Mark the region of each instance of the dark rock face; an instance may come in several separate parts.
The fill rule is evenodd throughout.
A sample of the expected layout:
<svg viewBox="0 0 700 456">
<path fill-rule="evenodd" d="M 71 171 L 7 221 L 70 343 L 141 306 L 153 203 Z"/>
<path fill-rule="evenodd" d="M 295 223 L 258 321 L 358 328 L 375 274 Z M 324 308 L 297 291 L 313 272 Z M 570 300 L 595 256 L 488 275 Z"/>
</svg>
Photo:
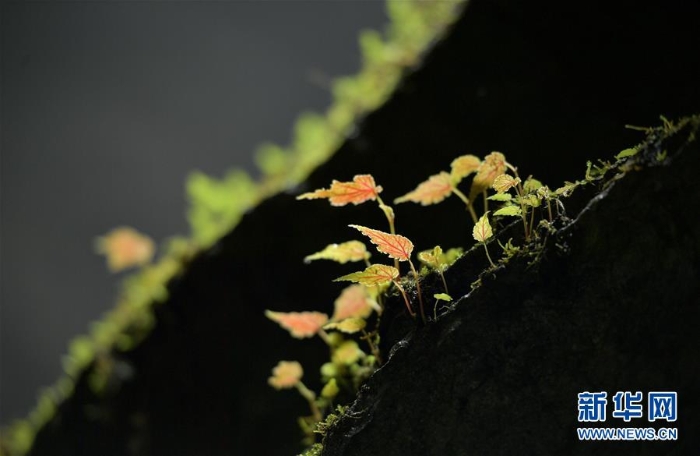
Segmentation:
<svg viewBox="0 0 700 456">
<path fill-rule="evenodd" d="M 540 267 L 528 269 L 515 262 L 458 303 L 455 310 L 400 342 L 388 363 L 370 380 L 347 415 L 324 440 L 324 455 L 418 455 L 551 454 L 582 455 L 587 454 L 692 455 L 700 449 L 700 392 L 697 387 L 700 370 L 698 321 L 700 314 L 700 230 L 693 209 L 700 206 L 695 170 L 700 166 L 700 148 L 697 141 L 669 166 L 631 173 L 593 200 L 547 249 Z M 612 396 L 618 391 L 644 392 L 644 408 L 648 391 L 678 391 L 679 415 L 676 423 L 648 423 L 646 407 L 642 418 L 627 423 L 612 417 Z M 579 442 L 576 427 L 595 427 L 678 427 L 678 442 Z M 577 393 L 608 391 L 609 404 L 606 423 L 578 423 Z M 477 249 L 454 265 L 449 275 L 456 276 L 480 253 Z M 555 246 L 567 243 L 565 252 Z"/>
<path fill-rule="evenodd" d="M 678 201 L 678 183 L 659 178 L 666 170 L 655 170 L 641 186 L 633 185 L 635 175 L 621 183 L 607 200 L 582 217 L 569 259 L 548 259 L 551 273 L 521 274 L 514 269 L 499 275 L 498 284 L 486 284 L 450 317 L 418 333 L 407 349 L 400 350 L 372 384 L 371 420 L 365 428 L 347 441 L 329 439 L 328 453 L 402 454 L 453 454 L 467 442 L 475 454 L 488 454 L 499 424 L 510 429 L 514 437 L 501 447 L 504 454 L 522 449 L 523 442 L 543 450 L 552 444 L 564 453 L 580 451 L 572 436 L 576 394 L 579 390 L 674 388 L 681 394 L 681 435 L 691 436 L 693 397 L 684 375 L 698 364 L 673 352 L 692 319 L 696 299 L 688 285 L 697 278 L 696 226 L 657 218 Z M 371 172 L 384 188 L 387 202 L 411 189 L 429 175 L 447 168 L 454 157 L 466 153 L 482 154 L 501 149 L 526 177 L 531 172 L 551 186 L 581 176 L 586 159 L 612 154 L 640 140 L 640 133 L 623 130 L 624 123 L 652 125 L 660 113 L 672 117 L 692 113 L 700 106 L 700 57 L 692 8 L 660 1 L 649 6 L 589 2 L 573 16 L 562 3 L 473 0 L 450 34 L 432 50 L 419 70 L 407 76 L 389 103 L 365 119 L 332 160 L 317 170 L 300 191 L 327 186 L 331 180 Z M 316 369 L 328 355 L 321 341 L 296 341 L 263 317 L 264 309 L 329 311 L 342 286 L 330 280 L 354 270 L 353 266 L 303 265 L 302 258 L 328 244 L 350 239 L 357 234 L 346 226 L 349 222 L 381 228 L 385 220 L 375 207 L 330 208 L 321 202 L 298 202 L 284 193 L 262 204 L 216 246 L 192 262 L 184 276 L 171 284 L 169 302 L 156 308 L 156 329 L 137 349 L 113 354 L 135 372 L 113 396 L 96 397 L 87 386 L 88 371 L 79 381 L 74 397 L 61 406 L 56 417 L 37 437 L 33 455 L 285 455 L 301 449 L 295 417 L 306 412 L 305 403 L 294 395 L 275 392 L 265 381 L 278 359 L 298 359 L 306 368 L 305 382 L 318 389 Z M 432 207 L 404 205 L 397 209 L 397 229 L 423 250 L 438 244 L 448 247 L 471 243 L 471 225 L 459 200 Z M 670 195 L 655 208 L 638 203 L 637 212 L 619 212 L 642 188 Z M 641 323 L 638 307 L 640 299 L 667 303 L 645 324 Z M 650 353 L 672 377 L 655 377 L 643 369 L 643 353 Z M 636 345 L 643 338 L 626 339 L 625 326 L 634 334 L 654 333 L 653 342 Z M 633 314 L 609 313 L 608 294 Z M 638 267 L 638 273 L 613 267 L 623 260 Z M 650 444 L 639 451 L 666 451 L 673 446 Z M 544 359 L 545 350 L 560 346 L 555 359 Z M 548 331 L 555 323 L 570 329 L 554 334 Z M 471 416 L 470 430 L 454 427 Z M 457 276 L 450 276 L 451 284 L 469 286 Z M 643 250 L 664 242 L 669 249 Z M 381 447 L 373 446 L 380 435 L 387 437 Z M 529 396 L 548 399 L 525 404 Z M 611 247 L 625 248 L 624 254 L 615 255 Z M 654 383 L 669 378 L 679 379 L 677 383 Z M 678 300 L 665 300 L 670 289 Z M 599 305 L 599 313 L 582 308 Z"/>
</svg>

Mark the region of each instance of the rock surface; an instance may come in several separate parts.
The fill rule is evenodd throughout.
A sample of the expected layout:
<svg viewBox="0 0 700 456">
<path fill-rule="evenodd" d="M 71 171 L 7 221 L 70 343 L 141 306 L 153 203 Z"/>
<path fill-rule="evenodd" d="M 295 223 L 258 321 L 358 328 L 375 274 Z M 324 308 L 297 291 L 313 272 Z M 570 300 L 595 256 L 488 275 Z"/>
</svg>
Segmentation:
<svg viewBox="0 0 700 456">
<path fill-rule="evenodd" d="M 583 454 L 693 455 L 700 447 L 700 392 L 696 386 L 700 370 L 698 321 L 700 314 L 700 230 L 694 208 L 700 207 L 700 192 L 694 180 L 700 161 L 700 144 L 695 142 L 669 166 L 630 173 L 594 199 L 545 251 L 540 265 L 528 269 L 523 261 L 513 263 L 457 303 L 455 310 L 397 343 L 390 361 L 370 379 L 347 414 L 324 440 L 324 455 L 503 455 Z M 612 396 L 618 391 L 643 392 L 645 408 L 647 391 L 676 391 L 678 395 L 678 421 L 649 423 L 646 416 L 628 423 L 612 417 Z M 678 442 L 579 442 L 576 427 L 609 427 L 678 427 Z M 607 391 L 609 400 L 606 423 L 578 424 L 577 393 Z M 482 252 L 475 249 L 450 268 L 448 277 L 459 277 L 468 284 L 475 279 L 472 271 L 465 272 Z M 661 143 L 654 151 L 678 146 Z"/>
</svg>

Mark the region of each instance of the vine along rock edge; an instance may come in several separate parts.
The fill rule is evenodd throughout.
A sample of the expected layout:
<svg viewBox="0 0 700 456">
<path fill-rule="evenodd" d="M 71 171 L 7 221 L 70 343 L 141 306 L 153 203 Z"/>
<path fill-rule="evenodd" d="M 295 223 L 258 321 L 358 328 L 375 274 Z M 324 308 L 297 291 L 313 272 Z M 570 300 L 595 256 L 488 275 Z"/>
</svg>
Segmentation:
<svg viewBox="0 0 700 456">
<path fill-rule="evenodd" d="M 697 386 L 700 363 L 696 350 L 700 342 L 696 324 L 700 315 L 700 228 L 694 208 L 700 207 L 696 171 L 700 165 L 700 147 L 696 140 L 667 166 L 633 171 L 591 201 L 572 224 L 548 245 L 539 267 L 529 269 L 517 261 L 460 301 L 454 311 L 399 343 L 388 363 L 369 380 L 355 403 L 324 440 L 324 455 L 567 454 L 633 454 L 692 454 L 699 446 L 700 396 Z M 586 391 L 607 391 L 609 399 L 618 391 L 678 391 L 679 421 L 660 425 L 679 428 L 678 442 L 596 442 L 578 442 L 577 433 L 577 394 Z M 645 418 L 629 423 L 610 419 L 610 404 L 606 426 L 625 427 L 651 427 Z M 680 147 L 663 142 L 657 148 Z M 453 267 L 464 268 L 464 260 Z"/>
</svg>

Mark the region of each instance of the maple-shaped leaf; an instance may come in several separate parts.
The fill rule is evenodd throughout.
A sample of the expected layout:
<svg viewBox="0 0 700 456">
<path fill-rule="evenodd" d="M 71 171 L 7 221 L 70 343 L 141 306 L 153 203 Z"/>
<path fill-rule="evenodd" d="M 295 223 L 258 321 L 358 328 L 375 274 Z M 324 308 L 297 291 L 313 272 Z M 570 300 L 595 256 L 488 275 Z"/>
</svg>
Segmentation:
<svg viewBox="0 0 700 456">
<path fill-rule="evenodd" d="M 506 172 L 506 160 L 504 155 L 499 152 L 492 152 L 491 154 L 487 155 L 481 164 L 473 181 L 469 199 L 472 200 L 474 196 L 490 187 L 498 176 Z"/>
<path fill-rule="evenodd" d="M 320 329 L 328 322 L 328 315 L 318 312 L 292 312 L 288 313 L 265 310 L 265 316 L 279 324 L 283 328 L 289 331 L 292 336 L 299 339 L 311 337 L 317 334 Z"/>
<path fill-rule="evenodd" d="M 421 183 L 412 191 L 394 200 L 395 205 L 401 203 L 408 201 L 419 203 L 424 206 L 438 203 L 442 201 L 451 194 L 453 189 L 452 182 L 450 175 L 443 171 L 438 174 L 432 175 L 425 181 Z"/>
<path fill-rule="evenodd" d="M 356 205 L 369 200 L 376 200 L 379 193 L 383 190 L 381 186 L 377 186 L 372 176 L 368 174 L 365 175 L 356 175 L 351 182 L 341 182 L 334 179 L 329 189 L 320 189 L 313 192 L 305 193 L 297 197 L 298 200 L 305 199 L 311 199 L 328 198 L 332 206 L 343 206 L 349 203 Z"/>
<path fill-rule="evenodd" d="M 363 261 L 361 260 L 369 259 L 370 255 L 365 246 L 362 242 L 353 240 L 339 244 L 330 244 L 320 251 L 303 258 L 305 263 L 309 263 L 312 261 L 322 259 L 331 260 L 343 264 L 350 262 Z"/>
<path fill-rule="evenodd" d="M 372 243 L 376 246 L 378 251 L 387 255 L 391 258 L 401 261 L 408 261 L 413 250 L 413 243 L 406 237 L 399 235 L 392 234 L 358 225 L 348 225 L 356 229 L 369 238 Z"/>
<path fill-rule="evenodd" d="M 278 390 L 292 388 L 298 384 L 303 375 L 303 370 L 301 364 L 295 361 L 280 361 L 272 371 L 272 376 L 268 378 L 268 384 Z"/>
<path fill-rule="evenodd" d="M 377 264 L 369 267 L 362 271 L 349 274 L 336 279 L 334 281 L 349 281 L 361 284 L 367 286 L 374 286 L 386 284 L 394 281 L 399 275 L 399 270 L 391 266 Z"/>
<path fill-rule="evenodd" d="M 97 239 L 96 246 L 96 250 L 107 257 L 107 261 L 110 271 L 117 272 L 134 266 L 147 264 L 152 258 L 154 254 L 155 248 L 154 244 L 150 237 L 144 235 L 129 227 L 121 227 L 113 230 L 104 236 Z"/>
<path fill-rule="evenodd" d="M 481 161 L 476 155 L 464 155 L 455 159 L 451 164 L 451 175 L 452 181 L 456 186 L 463 179 L 479 169 Z"/>
<path fill-rule="evenodd" d="M 488 212 L 478 220 L 473 229 L 473 235 L 474 239 L 478 242 L 484 242 L 488 239 L 493 236 L 493 232 L 488 219 Z"/>
<path fill-rule="evenodd" d="M 375 300 L 371 298 L 366 287 L 358 284 L 354 284 L 344 289 L 334 303 L 335 310 L 331 320 L 338 321 L 353 317 L 366 318 L 370 315 L 373 309 L 378 309 L 379 307 Z"/>
<path fill-rule="evenodd" d="M 509 175 L 510 174 L 501 174 L 494 179 L 492 186 L 499 194 L 505 193 L 506 192 L 520 183 L 520 179 Z"/>
<path fill-rule="evenodd" d="M 361 318 L 348 318 L 338 322 L 333 322 L 328 324 L 324 326 L 324 329 L 329 330 L 337 330 L 349 334 L 353 334 L 358 332 L 365 328 L 366 324 L 365 320 Z"/>
</svg>

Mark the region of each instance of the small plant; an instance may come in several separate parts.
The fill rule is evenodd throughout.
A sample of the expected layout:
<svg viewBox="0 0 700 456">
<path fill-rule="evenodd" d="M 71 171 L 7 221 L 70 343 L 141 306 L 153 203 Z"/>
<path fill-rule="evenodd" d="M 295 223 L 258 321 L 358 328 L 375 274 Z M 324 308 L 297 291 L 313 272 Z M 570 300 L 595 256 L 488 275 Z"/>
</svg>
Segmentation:
<svg viewBox="0 0 700 456">
<path fill-rule="evenodd" d="M 372 264 L 365 244 L 355 240 L 330 245 L 306 257 L 304 261 L 330 260 L 343 264 L 349 262 L 365 262 L 365 269 L 339 277 L 336 281 L 349 281 L 355 283 L 344 289 L 335 302 L 335 311 L 332 317 L 319 312 L 266 312 L 267 316 L 298 338 L 318 336 L 330 346 L 330 361 L 321 366 L 321 377 L 325 385 L 319 397 L 300 382 L 301 374 L 295 382 L 281 375 L 286 371 L 301 372 L 301 366 L 277 368 L 270 380 L 271 386 L 293 385 L 310 404 L 312 415 L 301 419 L 300 423 L 307 434 L 307 443 L 312 444 L 312 433 L 324 434 L 339 416 L 330 412 L 333 399 L 347 386 L 356 391 L 361 381 L 373 372 L 381 361 L 378 331 L 366 331 L 369 317 L 374 313 L 382 315 L 382 293 L 393 284 L 401 295 L 409 315 L 415 319 L 420 312 L 421 322 L 427 322 L 419 273 L 410 258 L 415 247 L 409 239 L 396 233 L 394 210 L 383 202 L 379 196 L 383 190 L 369 174 L 355 176 L 351 182 L 333 181 L 330 187 L 303 194 L 298 199 L 328 199 L 333 206 L 376 201 L 389 222 L 390 233 L 358 225 L 349 225 L 368 238 L 378 251 L 394 260 L 394 265 Z M 603 181 L 609 171 L 618 171 L 612 181 L 635 166 L 629 162 L 637 153 L 638 147 L 620 151 L 613 161 L 588 162 L 584 180 L 566 183 L 554 191 L 531 176 L 522 181 L 516 167 L 507 162 L 502 152 L 492 152 L 482 160 L 473 155 L 465 155 L 453 160 L 450 173 L 443 171 L 431 176 L 412 191 L 393 201 L 398 204 L 409 201 L 424 205 L 437 204 L 453 194 L 464 202 L 473 221 L 472 238 L 482 245 L 490 266 L 486 271 L 495 271 L 497 264 L 505 265 L 516 256 L 534 256 L 536 262 L 543 249 L 542 237 L 555 232 L 554 219 L 565 215 L 561 199 L 569 196 L 580 187 Z M 424 268 L 438 273 L 445 293 L 434 293 L 433 319 L 437 319 L 439 303 L 453 303 L 444 272 L 462 253 L 462 249 L 451 249 L 445 252 L 438 246 L 417 255 Z M 515 246 L 511 237 L 505 244 L 497 240 L 503 251 L 503 257 L 494 263 L 487 245 L 495 235 L 490 216 L 497 228 L 502 217 L 517 217 L 522 220 L 524 245 Z M 419 305 L 417 313 L 406 291 L 406 283 L 415 285 Z M 473 174 L 468 197 L 457 187 Z M 401 279 L 400 262 L 407 262 L 411 271 L 410 278 Z M 474 202 L 481 195 L 483 199 L 483 214 L 478 216 Z M 354 337 L 368 345 L 371 355 L 363 353 Z M 480 274 L 472 284 L 472 289 L 482 285 Z M 317 443 L 309 449 L 309 455 L 321 450 Z M 666 123 L 664 128 L 669 131 L 678 127 Z M 497 205 L 490 211 L 489 204 Z M 343 415 L 343 408 L 336 408 Z"/>
<path fill-rule="evenodd" d="M 493 232 L 490 224 L 488 220 L 488 211 L 478 220 L 473 229 L 473 237 L 476 241 L 481 243 L 484 247 L 487 257 L 492 268 L 496 268 L 489 254 L 488 249 L 486 245 L 486 241 L 493 236 Z"/>
</svg>

